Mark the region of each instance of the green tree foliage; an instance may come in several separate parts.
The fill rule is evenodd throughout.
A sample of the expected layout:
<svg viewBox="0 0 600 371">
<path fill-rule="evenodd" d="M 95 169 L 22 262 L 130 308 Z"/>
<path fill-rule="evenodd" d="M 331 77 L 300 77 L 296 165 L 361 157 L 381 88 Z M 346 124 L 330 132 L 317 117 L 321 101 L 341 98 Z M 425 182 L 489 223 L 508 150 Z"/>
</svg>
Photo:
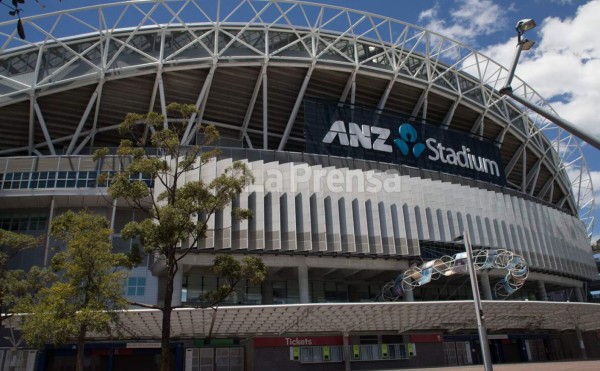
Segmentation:
<svg viewBox="0 0 600 371">
<path fill-rule="evenodd" d="M 170 115 L 168 119 L 157 113 L 139 114 L 129 113 L 119 128 L 124 138 L 116 152 L 122 163 L 127 164 L 124 170 L 110 179 L 109 193 L 112 197 L 126 199 L 133 207 L 143 210 L 148 217 L 140 222 L 129 222 L 120 233 L 125 238 L 138 238 L 146 251 L 159 259 L 158 264 L 163 264 L 165 274 L 164 303 L 159 306 L 134 303 L 141 306 L 159 309 L 163 313 L 161 344 L 161 371 L 170 370 L 170 327 L 173 304 L 173 282 L 178 269 L 178 262 L 186 256 L 208 232 L 208 222 L 215 213 L 227 207 L 245 187 L 255 181 L 248 167 L 243 162 L 234 162 L 231 166 L 209 183 L 185 180 L 186 173 L 199 169 L 220 154 L 219 150 L 207 148 L 219 139 L 219 133 L 213 125 L 203 126 L 193 125 L 197 110 L 193 105 L 172 103 L 167 108 Z M 186 146 L 181 144 L 187 138 L 194 135 L 197 130 L 203 139 L 202 145 Z M 247 209 L 237 209 L 232 212 L 239 219 L 251 218 L 251 211 Z M 133 181 L 139 173 L 154 180 L 154 188 L 141 181 Z M 109 152 L 106 148 L 95 153 L 96 160 L 101 161 Z M 160 153 L 146 153 L 143 147 L 151 145 Z"/>
<path fill-rule="evenodd" d="M 130 266 L 126 255 L 112 253 L 111 231 L 105 218 L 84 211 L 77 213 L 69 211 L 53 220 L 51 228 L 52 235 L 66 243 L 66 249 L 56 254 L 51 263 L 51 269 L 59 275 L 59 279 L 49 287 L 44 288 L 29 302 L 18 307 L 22 313 L 30 313 L 23 317 L 22 327 L 25 339 L 30 345 L 41 346 L 47 343 L 60 344 L 76 339 L 78 344 L 77 351 L 77 371 L 83 370 L 83 351 L 86 334 L 92 332 L 112 335 L 116 333 L 117 310 L 126 308 L 127 303 L 123 296 L 122 283 L 125 277 L 125 272 L 117 268 Z"/>
<path fill-rule="evenodd" d="M 0 306 L 3 315 L 0 318 L 0 327 L 2 327 L 2 322 L 6 319 L 12 316 L 12 311 L 15 305 L 35 293 L 37 288 L 39 288 L 38 284 L 46 283 L 46 279 L 43 275 L 43 271 L 38 268 L 33 269 L 30 273 L 26 273 L 22 270 L 12 270 L 8 269 L 8 263 L 11 257 L 23 250 L 33 247 L 38 243 L 37 239 L 31 236 L 12 232 L 0 229 Z"/>
<path fill-rule="evenodd" d="M 247 280 L 256 285 L 262 283 L 266 278 L 268 273 L 265 265 L 261 259 L 253 256 L 245 257 L 240 262 L 230 255 L 220 255 L 215 258 L 211 270 L 213 274 L 221 278 L 224 282 L 222 285 L 204 295 L 204 305 L 213 308 L 214 311 L 208 338 L 211 338 L 216 317 L 216 313 L 220 304 L 224 301 L 234 292 L 237 285 L 242 281 Z"/>
</svg>

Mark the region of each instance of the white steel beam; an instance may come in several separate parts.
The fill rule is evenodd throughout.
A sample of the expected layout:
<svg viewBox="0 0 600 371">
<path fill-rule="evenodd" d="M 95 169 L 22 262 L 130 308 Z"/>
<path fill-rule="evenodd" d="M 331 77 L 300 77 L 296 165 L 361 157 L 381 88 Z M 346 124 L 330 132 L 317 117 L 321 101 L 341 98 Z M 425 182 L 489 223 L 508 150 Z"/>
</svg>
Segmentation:
<svg viewBox="0 0 600 371">
<path fill-rule="evenodd" d="M 82 129 L 90 113 L 93 106 L 97 99 L 99 91 L 101 88 L 102 83 L 100 82 L 92 95 L 84 112 L 76 129 L 73 137 L 67 149 L 66 154 L 68 155 L 72 154 L 72 152 L 79 137 Z"/>
<path fill-rule="evenodd" d="M 340 97 L 340 102 L 344 103 L 347 99 L 348 95 L 356 84 L 356 76 L 359 68 L 355 68 L 351 73 L 347 81 L 344 89 L 341 96 Z M 352 100 L 352 104 L 354 103 Z"/>
<path fill-rule="evenodd" d="M 263 103 L 263 113 L 262 111 L 263 119 L 263 149 L 268 149 L 268 137 L 269 133 L 268 128 L 268 79 L 267 74 L 265 69 L 265 73 L 262 74 L 262 83 Z"/>
<path fill-rule="evenodd" d="M 29 116 L 28 139 L 28 152 L 29 156 L 31 156 L 34 148 L 34 139 L 35 117 L 35 108 L 34 110 L 35 98 L 33 94 L 30 98 L 29 111 Z"/>
<path fill-rule="evenodd" d="M 447 129 L 452 121 L 455 111 L 458 106 L 460 101 L 460 97 L 458 97 L 453 103 L 449 110 L 447 112 L 445 116 L 441 126 L 443 129 Z"/>
<path fill-rule="evenodd" d="M 412 117 L 416 118 L 423 105 L 425 100 L 428 93 L 429 87 L 426 87 L 422 92 L 416 104 L 411 113 L 411 117 Z"/>
<path fill-rule="evenodd" d="M 240 140 L 247 135 L 247 129 L 252 116 L 258 95 L 263 79 L 263 75 L 267 74 L 266 73 L 267 67 L 267 62 L 263 63 L 263 64 L 261 69 L 256 80 L 252 95 L 245 114 L 244 120 L 242 124 L 240 135 Z"/>
<path fill-rule="evenodd" d="M 525 149 L 527 142 L 523 142 L 520 146 L 515 152 L 513 156 L 505 168 L 504 172 L 507 178 L 509 175 L 512 171 L 518 160 Z"/>
<path fill-rule="evenodd" d="M 164 89 L 164 87 L 161 70 L 160 72 L 159 70 L 157 79 L 158 81 L 158 90 L 160 102 L 161 109 L 161 113 L 163 116 L 163 126 L 166 130 L 168 127 L 168 121 L 167 114 L 166 99 Z"/>
<path fill-rule="evenodd" d="M 201 106 L 205 101 L 211 86 L 213 77 L 217 66 L 217 62 L 215 58 L 203 85 L 203 86 L 200 92 L 195 105 L 196 109 L 199 110 Z M 182 143 L 186 144 L 190 142 L 190 138 L 192 134 L 194 126 L 194 121 L 196 123 L 197 113 L 193 113 L 191 116 L 184 134 L 182 138 Z M 201 123 L 201 119 L 197 122 Z M 204 110 L 200 111 L 204 113 Z"/>
<path fill-rule="evenodd" d="M 56 155 L 56 152 L 54 148 L 52 140 L 50 136 L 44 119 L 40 108 L 36 100 L 35 99 L 34 104 L 34 109 L 36 113 L 38 120 L 39 123 L 44 135 L 46 142 L 47 145 L 52 155 Z"/>
<path fill-rule="evenodd" d="M 302 85 L 298 94 L 295 104 L 291 113 L 278 149 L 280 152 L 284 149 L 291 132 L 294 123 L 298 112 L 302 102 L 315 65 L 313 62 L 309 68 L 305 77 Z"/>
</svg>

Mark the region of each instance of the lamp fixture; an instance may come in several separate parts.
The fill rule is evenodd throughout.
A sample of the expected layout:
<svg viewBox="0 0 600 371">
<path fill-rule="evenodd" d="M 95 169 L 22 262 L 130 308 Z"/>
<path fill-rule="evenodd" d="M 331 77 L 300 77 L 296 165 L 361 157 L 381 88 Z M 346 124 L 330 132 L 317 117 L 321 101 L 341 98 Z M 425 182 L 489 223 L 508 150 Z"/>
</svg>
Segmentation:
<svg viewBox="0 0 600 371">
<path fill-rule="evenodd" d="M 522 39 L 524 33 L 536 27 L 536 22 L 532 19 L 522 19 L 517 22 L 515 28 L 517 32 L 517 46 L 514 58 L 507 77 L 505 85 L 498 92 L 502 95 L 506 95 L 522 105 L 528 108 L 562 128 L 590 144 L 597 149 L 600 149 L 600 139 L 588 133 L 566 120 L 518 95 L 514 94 L 511 84 L 514 77 L 515 71 L 522 50 L 529 50 L 534 46 L 535 42 L 528 39 Z"/>
</svg>

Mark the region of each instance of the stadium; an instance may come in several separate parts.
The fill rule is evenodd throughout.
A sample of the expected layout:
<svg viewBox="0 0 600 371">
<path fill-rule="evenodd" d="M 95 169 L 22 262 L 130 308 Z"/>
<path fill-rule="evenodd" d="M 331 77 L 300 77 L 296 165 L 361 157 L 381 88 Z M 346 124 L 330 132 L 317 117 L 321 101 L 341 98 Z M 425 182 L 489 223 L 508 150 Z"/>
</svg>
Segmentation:
<svg viewBox="0 0 600 371">
<path fill-rule="evenodd" d="M 165 112 L 169 102 L 194 103 L 201 111 L 192 117 L 181 143 L 192 146 L 202 138 L 192 129 L 195 123 L 215 125 L 221 133 L 219 158 L 189 177 L 208 181 L 236 160 L 247 162 L 257 181 L 242 193 L 234 205 L 252 209 L 254 216 L 250 221 L 236 221 L 228 208 L 214 216 L 209 235 L 181 262 L 174 301 L 191 307 L 175 311 L 172 328 L 177 366 L 186 369 L 255 370 L 285 367 L 291 370 L 376 369 L 482 363 L 468 273 L 457 271 L 420 280 L 413 275 L 404 289 L 389 286 L 419 267 L 419 275 L 439 262 L 457 261 L 466 247 L 455 239 L 466 233 L 476 251 L 508 251 L 526 262 L 528 274 L 516 290 L 504 290 L 504 270 L 483 264 L 478 276 L 494 364 L 600 356 L 600 308 L 586 302 L 586 284 L 599 275 L 590 250 L 594 200 L 589 170 L 576 137 L 498 93 L 508 74 L 506 68 L 467 46 L 425 29 L 382 16 L 345 8 L 297 1 L 134 1 L 106 4 L 23 18 L 27 39 L 18 39 L 15 21 L 0 23 L 0 228 L 42 236 L 45 243 L 12 259 L 13 267 L 47 266 L 53 252 L 48 227 L 54 217 L 69 209 L 87 208 L 108 218 L 114 231 L 114 251 L 128 251 L 133 241 L 124 241 L 119 234 L 126 222 L 143 218 L 121 200 L 112 200 L 97 180 L 100 174 L 120 171 L 120 161 L 93 162 L 91 154 L 100 147 L 116 148 L 120 140 L 118 126 L 127 113 Z M 154 365 L 160 333 L 160 312 L 133 308 L 121 315 L 128 338 L 114 341 L 97 335 L 89 350 L 88 366 L 115 370 Z M 242 285 L 215 317 L 215 340 L 205 343 L 214 312 L 192 308 L 220 280 L 207 271 L 216 254 L 259 255 L 269 268 L 269 278 L 260 286 Z M 143 265 L 131 271 L 124 288 L 131 301 L 159 304 L 164 275 L 160 262 L 148 257 Z M 74 349 L 48 347 L 37 355 L 37 369 L 59 369 L 73 361 Z M 515 76 L 513 93 L 552 110 L 534 88 Z M 36 351 L 25 349 L 17 353 L 24 365 L 36 359 Z M 18 322 L 10 322 L 11 331 L 18 331 Z"/>
</svg>

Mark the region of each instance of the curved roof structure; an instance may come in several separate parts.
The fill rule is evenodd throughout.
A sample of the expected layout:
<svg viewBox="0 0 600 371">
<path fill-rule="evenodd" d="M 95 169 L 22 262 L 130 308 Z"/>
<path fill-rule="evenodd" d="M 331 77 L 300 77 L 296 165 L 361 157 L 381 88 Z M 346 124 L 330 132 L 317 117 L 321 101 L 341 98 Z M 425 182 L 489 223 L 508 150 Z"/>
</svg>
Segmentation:
<svg viewBox="0 0 600 371">
<path fill-rule="evenodd" d="M 426 302 L 364 303 L 344 303 L 241 306 L 219 308 L 218 313 L 211 309 L 181 308 L 173 311 L 172 337 L 176 338 L 197 337 L 205 336 L 209 331 L 213 317 L 216 316 L 213 334 L 221 336 L 280 336 L 284 334 L 317 334 L 398 330 L 398 332 L 413 331 L 434 331 L 444 329 L 455 331 L 471 329 L 477 327 L 471 301 L 432 301 Z M 600 321 L 598 315 L 598 304 L 577 303 L 503 301 L 483 301 L 482 306 L 485 313 L 487 330 L 505 332 L 515 328 L 525 328 L 531 330 L 547 330 L 564 331 L 577 327 L 583 331 L 600 330 Z M 126 311 L 119 314 L 124 339 L 155 339 L 160 337 L 160 326 L 162 314 L 159 310 L 140 309 Z M 7 327 L 16 329 L 20 328 L 19 316 L 14 316 L 7 321 Z M 107 335 L 93 333 L 92 337 L 102 339 Z M 566 321 L 565 313 L 570 313 Z"/>
<path fill-rule="evenodd" d="M 89 148 L 118 144 L 117 127 L 126 112 L 166 111 L 166 105 L 173 101 L 194 103 L 203 110 L 194 120 L 216 124 L 224 137 L 244 141 L 246 147 L 302 152 L 304 145 L 302 99 L 312 96 L 409 116 L 449 129 L 495 141 L 500 149 L 509 187 L 574 215 L 578 215 L 590 233 L 593 223 L 593 193 L 589 170 L 578 143 L 572 135 L 540 116 L 527 111 L 497 93 L 504 84 L 508 71 L 496 62 L 465 45 L 425 29 L 381 16 L 340 7 L 295 1 L 261 1 L 251 0 L 210 2 L 193 0 L 185 1 L 131 1 L 67 10 L 23 19 L 28 40 L 19 40 L 14 21 L 0 23 L 0 156 L 72 154 L 89 153 Z M 512 84 L 515 94 L 550 109 L 546 102 L 525 82 L 516 77 Z M 194 137 L 191 132 L 183 140 L 190 144 Z"/>
</svg>

